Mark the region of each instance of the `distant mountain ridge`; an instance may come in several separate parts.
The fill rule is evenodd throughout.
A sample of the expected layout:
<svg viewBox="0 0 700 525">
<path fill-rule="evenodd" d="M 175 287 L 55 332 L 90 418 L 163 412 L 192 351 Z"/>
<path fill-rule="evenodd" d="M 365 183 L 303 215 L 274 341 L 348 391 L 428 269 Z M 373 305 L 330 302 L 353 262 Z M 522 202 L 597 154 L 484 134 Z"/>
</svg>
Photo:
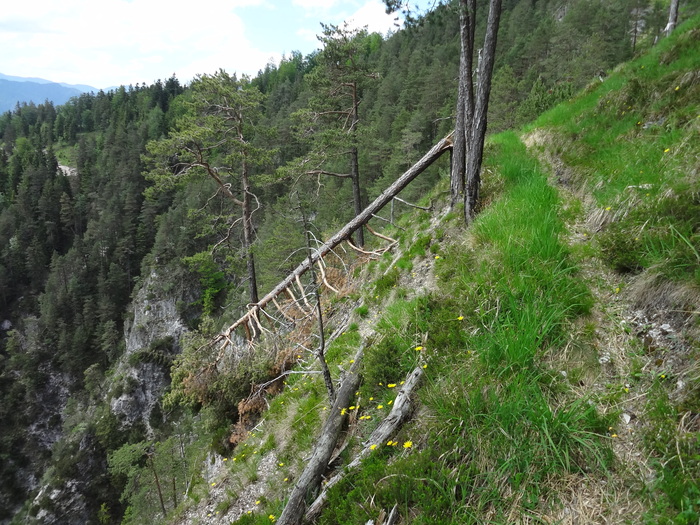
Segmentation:
<svg viewBox="0 0 700 525">
<path fill-rule="evenodd" d="M 74 85 L 63 83 L 59 83 L 40 78 L 11 76 L 0 73 L 0 112 L 5 112 L 14 109 L 17 104 L 34 102 L 36 104 L 42 103 L 48 100 L 57 105 L 63 104 L 71 98 L 90 91 L 99 91 L 95 88 L 87 85 Z"/>
</svg>

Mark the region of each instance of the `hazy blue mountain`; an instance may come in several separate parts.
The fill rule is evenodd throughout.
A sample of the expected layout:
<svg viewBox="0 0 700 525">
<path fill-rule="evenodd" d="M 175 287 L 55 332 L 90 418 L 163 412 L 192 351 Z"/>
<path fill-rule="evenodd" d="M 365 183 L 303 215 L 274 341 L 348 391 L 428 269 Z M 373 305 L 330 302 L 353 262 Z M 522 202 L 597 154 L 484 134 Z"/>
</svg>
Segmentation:
<svg viewBox="0 0 700 525">
<path fill-rule="evenodd" d="M 42 103 L 48 100 L 57 105 L 67 102 L 71 97 L 78 96 L 82 93 L 99 90 L 91 86 L 57 83 L 46 79 L 11 76 L 0 73 L 0 113 L 14 109 L 17 103 L 30 102 L 37 104 Z"/>
</svg>

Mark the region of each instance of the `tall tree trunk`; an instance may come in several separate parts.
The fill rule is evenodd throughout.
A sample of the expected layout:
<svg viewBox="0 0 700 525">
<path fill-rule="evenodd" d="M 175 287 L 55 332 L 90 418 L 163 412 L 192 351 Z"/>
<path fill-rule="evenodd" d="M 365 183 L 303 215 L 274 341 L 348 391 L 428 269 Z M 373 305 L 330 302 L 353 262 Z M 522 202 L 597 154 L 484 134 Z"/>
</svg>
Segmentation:
<svg viewBox="0 0 700 525">
<path fill-rule="evenodd" d="M 164 502 L 160 481 L 157 473 L 152 455 L 149 455 L 147 461 L 152 471 L 156 485 L 162 512 L 164 517 L 168 514 L 167 513 Z"/>
<path fill-rule="evenodd" d="M 361 214 L 363 210 L 362 204 L 359 174 L 359 158 L 357 144 L 357 126 L 359 122 L 359 114 L 358 109 L 359 103 L 356 83 L 353 83 L 352 87 L 353 109 L 351 129 L 353 144 L 350 155 L 351 159 L 351 177 L 353 189 L 353 198 L 355 217 Z M 357 242 L 360 247 L 364 246 L 364 236 L 363 227 L 357 229 Z"/>
<path fill-rule="evenodd" d="M 465 209 L 465 219 L 469 225 L 473 219 L 479 196 L 480 182 L 480 172 L 487 125 L 487 115 L 493 69 L 494 68 L 496 44 L 501 12 L 501 0 L 490 0 L 489 13 L 482 57 L 479 63 L 477 78 L 477 91 L 472 121 L 466 172 L 466 181 L 464 197 Z"/>
<path fill-rule="evenodd" d="M 313 253 L 311 246 L 310 231 L 303 205 L 299 201 L 299 206 L 302 217 L 305 233 L 307 256 L 313 289 L 316 302 L 316 308 L 318 320 L 319 332 L 319 347 L 317 353 L 328 395 L 330 403 L 334 403 L 335 397 L 335 393 L 330 372 L 325 357 L 325 338 L 323 316 L 321 301 L 320 288 L 314 268 Z"/>
<path fill-rule="evenodd" d="M 462 196 L 464 191 L 468 145 L 469 129 L 474 107 L 474 98 L 472 78 L 474 32 L 475 0 L 460 0 L 459 6 L 460 28 L 460 58 L 457 105 L 456 110 L 454 141 L 451 170 L 451 207 L 453 207 Z"/>
<path fill-rule="evenodd" d="M 668 36 L 675 28 L 677 24 L 679 4 L 679 0 L 671 0 L 668 23 L 664 30 L 665 34 Z"/>
<path fill-rule="evenodd" d="M 241 176 L 242 180 L 243 196 L 242 200 L 243 204 L 242 208 L 243 218 L 244 246 L 246 253 L 248 278 L 249 282 L 249 302 L 254 304 L 258 302 L 258 294 L 256 274 L 254 256 L 252 251 L 252 247 L 254 236 L 252 221 L 252 215 L 251 196 L 247 164 L 244 158 L 242 165 L 242 172 Z"/>
</svg>

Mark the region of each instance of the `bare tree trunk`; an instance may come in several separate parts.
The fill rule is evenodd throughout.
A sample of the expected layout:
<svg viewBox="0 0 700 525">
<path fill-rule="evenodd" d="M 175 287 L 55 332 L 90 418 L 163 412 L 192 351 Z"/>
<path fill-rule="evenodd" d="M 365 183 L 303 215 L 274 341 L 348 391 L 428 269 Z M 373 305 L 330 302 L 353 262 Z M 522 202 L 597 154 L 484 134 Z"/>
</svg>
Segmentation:
<svg viewBox="0 0 700 525">
<path fill-rule="evenodd" d="M 246 254 L 248 281 L 249 279 L 249 302 L 255 304 L 259 301 L 254 256 L 252 250 L 252 246 L 254 239 L 254 235 L 252 221 L 252 215 L 251 196 L 247 164 L 245 159 L 242 164 L 242 172 L 241 176 L 242 180 L 243 196 L 242 200 L 243 204 L 242 208 L 243 218 L 244 247 Z"/>
<path fill-rule="evenodd" d="M 456 110 L 454 142 L 451 166 L 451 206 L 452 208 L 463 195 L 466 167 L 468 130 L 471 123 L 471 118 L 473 111 L 473 86 L 472 81 L 473 49 L 473 24 L 475 0 L 460 0 L 459 6 L 460 28 L 460 58 L 457 105 Z"/>
<path fill-rule="evenodd" d="M 354 212 L 356 217 L 362 213 L 361 193 L 359 177 L 359 170 L 358 151 L 356 147 L 353 147 L 351 153 L 351 176 L 353 191 Z M 364 233 L 361 225 L 356 232 L 356 239 L 359 247 L 364 246 Z"/>
<path fill-rule="evenodd" d="M 156 485 L 157 491 L 159 498 L 162 512 L 164 517 L 168 514 L 167 513 L 165 506 L 160 482 L 157 473 L 153 459 L 152 455 L 150 453 L 147 460 L 152 471 Z"/>
<path fill-rule="evenodd" d="M 271 291 L 258 301 L 258 307 L 262 308 L 290 286 L 296 279 L 300 275 L 307 271 L 310 265 L 322 258 L 347 238 L 362 225 L 368 221 L 414 179 L 434 162 L 447 150 L 452 148 L 452 133 L 441 140 L 415 164 L 395 181 L 366 208 L 329 239 L 314 253 L 312 261 L 304 260 L 283 280 Z M 235 329 L 248 321 L 257 309 L 253 308 L 231 325 L 226 331 L 228 335 Z M 227 339 L 224 334 L 220 334 L 214 342 Z"/>
<path fill-rule="evenodd" d="M 363 210 L 362 205 L 359 170 L 359 160 L 357 144 L 357 126 L 359 122 L 359 114 L 358 109 L 359 103 L 357 89 L 357 84 L 353 82 L 352 89 L 353 109 L 351 131 L 353 139 L 353 145 L 351 149 L 351 177 L 353 188 L 353 199 L 355 216 L 358 216 Z M 364 247 L 364 233 L 361 225 L 357 231 L 356 239 L 359 247 Z"/>
<path fill-rule="evenodd" d="M 313 259 L 313 253 L 311 247 L 310 232 L 303 206 L 300 201 L 299 206 L 302 217 L 305 233 L 307 254 L 307 258 L 309 262 L 309 270 L 311 273 L 312 286 L 314 291 L 319 329 L 319 347 L 317 353 L 328 395 L 331 404 L 335 401 L 335 393 L 330 372 L 325 357 L 325 339 L 323 318 L 321 302 L 320 288 L 314 268 Z"/>
<path fill-rule="evenodd" d="M 473 219 L 479 196 L 480 182 L 480 174 L 487 124 L 487 115 L 493 69 L 494 67 L 497 38 L 501 12 L 501 0 L 490 0 L 490 5 L 482 58 L 479 64 L 477 79 L 477 91 L 471 129 L 471 137 L 469 141 L 469 149 L 467 161 L 466 184 L 464 196 L 465 210 L 465 220 L 469 224 Z"/>
<path fill-rule="evenodd" d="M 664 31 L 667 36 L 674 30 L 677 24 L 679 4 L 679 0 L 672 0 L 671 3 L 668 22 L 666 27 L 665 27 Z"/>
<path fill-rule="evenodd" d="M 320 484 L 321 478 L 328 465 L 329 460 L 335 447 L 346 417 L 346 411 L 360 383 L 359 371 L 362 354 L 362 348 L 355 357 L 355 361 L 352 366 L 338 391 L 337 396 L 317 441 L 312 456 L 293 489 L 282 514 L 279 519 L 278 525 L 296 525 L 300 522 L 305 510 L 307 494 L 316 490 Z"/>
<path fill-rule="evenodd" d="M 412 412 L 411 397 L 423 374 L 423 369 L 419 366 L 412 371 L 407 378 L 404 385 L 401 389 L 389 414 L 372 433 L 367 441 L 363 443 L 364 447 L 356 457 L 338 473 L 328 480 L 321 492 L 307 510 L 305 519 L 309 521 L 313 520 L 317 517 L 326 501 L 328 491 L 348 474 L 359 467 L 364 459 L 369 456 L 373 449 L 386 443 L 388 438 L 395 433 Z"/>
</svg>

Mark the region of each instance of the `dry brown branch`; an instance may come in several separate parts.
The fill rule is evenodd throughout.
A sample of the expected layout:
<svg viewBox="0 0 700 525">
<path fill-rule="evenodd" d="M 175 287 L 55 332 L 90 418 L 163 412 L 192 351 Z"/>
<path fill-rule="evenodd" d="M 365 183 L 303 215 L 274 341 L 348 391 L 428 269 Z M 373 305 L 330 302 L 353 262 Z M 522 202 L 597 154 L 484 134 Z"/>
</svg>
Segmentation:
<svg viewBox="0 0 700 525">
<path fill-rule="evenodd" d="M 324 266 L 321 262 L 323 260 L 319 260 L 321 261 L 318 261 L 318 265 L 323 283 L 327 286 L 326 287 L 337 294 L 339 293 L 339 291 L 331 285 L 328 281 L 325 273 Z"/>
<path fill-rule="evenodd" d="M 393 245 L 398 244 L 398 241 L 394 239 L 384 235 L 377 232 L 368 225 L 365 225 L 369 232 L 376 236 L 389 242 Z"/>
<path fill-rule="evenodd" d="M 346 239 L 346 243 L 354 250 L 361 254 L 370 256 L 371 257 L 379 257 L 381 254 L 381 252 L 371 251 L 371 252 L 363 250 L 360 248 L 354 245 L 350 239 Z"/>
<path fill-rule="evenodd" d="M 300 293 L 305 305 L 309 308 L 311 309 L 312 308 L 307 299 L 306 296 L 303 286 L 299 277 L 297 274 L 296 278 L 296 282 L 298 287 L 299 287 Z"/>
<path fill-rule="evenodd" d="M 389 414 L 374 431 L 365 443 L 362 451 L 340 472 L 331 478 L 324 486 L 322 491 L 316 499 L 309 507 L 305 515 L 306 520 L 311 521 L 317 516 L 325 502 L 330 489 L 345 477 L 347 473 L 359 467 L 363 459 L 367 457 L 375 447 L 384 445 L 406 419 L 411 411 L 410 397 L 418 384 L 423 373 L 423 369 L 420 365 L 410 373 L 398 395 Z"/>
<path fill-rule="evenodd" d="M 334 450 L 344 422 L 346 418 L 347 408 L 360 384 L 360 365 L 363 353 L 362 347 L 355 356 L 355 361 L 346 376 L 337 392 L 335 400 L 320 435 L 317 440 L 312 455 L 294 487 L 278 522 L 279 525 L 297 525 L 301 521 L 305 508 L 305 501 L 308 494 L 318 488 L 323 473 Z"/>
</svg>

